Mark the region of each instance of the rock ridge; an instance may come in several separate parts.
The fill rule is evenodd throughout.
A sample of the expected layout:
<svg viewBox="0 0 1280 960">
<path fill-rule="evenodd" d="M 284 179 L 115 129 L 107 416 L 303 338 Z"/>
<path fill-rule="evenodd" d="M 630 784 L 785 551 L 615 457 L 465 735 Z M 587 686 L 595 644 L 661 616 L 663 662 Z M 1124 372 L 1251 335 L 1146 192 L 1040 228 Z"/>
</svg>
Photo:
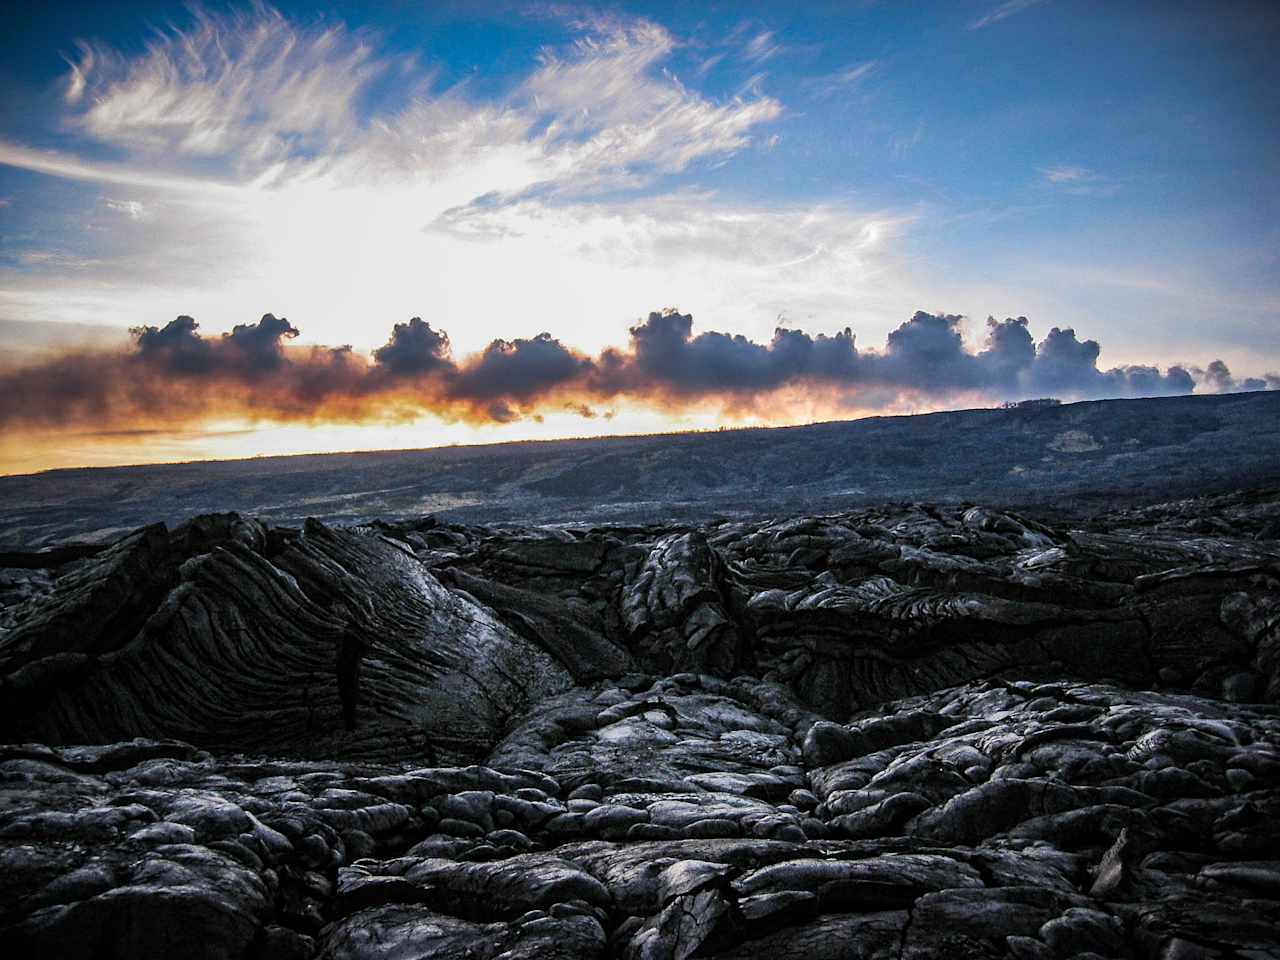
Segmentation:
<svg viewBox="0 0 1280 960">
<path fill-rule="evenodd" d="M 105 547 L 7 555 L 0 582 L 0 904 L 0 942 L 10 956 L 254 958 L 871 957 L 1280 957 L 1280 542 L 1266 537 L 1280 498 L 1231 496 L 1106 513 L 1070 528 L 984 505 L 893 504 L 841 514 L 665 527 L 478 527 L 434 520 L 280 528 L 228 513 L 142 528 Z"/>
</svg>

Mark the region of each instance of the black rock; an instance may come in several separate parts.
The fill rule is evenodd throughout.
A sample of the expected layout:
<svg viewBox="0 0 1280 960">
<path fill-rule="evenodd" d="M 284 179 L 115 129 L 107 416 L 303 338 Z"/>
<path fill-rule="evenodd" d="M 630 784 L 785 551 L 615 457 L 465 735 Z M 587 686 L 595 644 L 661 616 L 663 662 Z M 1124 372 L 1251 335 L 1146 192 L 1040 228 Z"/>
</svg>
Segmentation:
<svg viewBox="0 0 1280 960">
<path fill-rule="evenodd" d="M 48 567 L 23 566 L 0 602 L 0 688 L 7 745 L 0 746 L 0 941 L 9 956 L 331 958 L 461 956 L 480 958 L 655 957 L 1163 957 L 1276 955 L 1280 943 L 1280 544 L 1253 536 L 1270 501 L 1257 497 L 1114 511 L 1073 529 L 986 507 L 904 504 L 830 516 L 567 532 L 406 523 L 280 531 L 229 513 L 143 529 L 104 549 L 44 552 Z"/>
</svg>

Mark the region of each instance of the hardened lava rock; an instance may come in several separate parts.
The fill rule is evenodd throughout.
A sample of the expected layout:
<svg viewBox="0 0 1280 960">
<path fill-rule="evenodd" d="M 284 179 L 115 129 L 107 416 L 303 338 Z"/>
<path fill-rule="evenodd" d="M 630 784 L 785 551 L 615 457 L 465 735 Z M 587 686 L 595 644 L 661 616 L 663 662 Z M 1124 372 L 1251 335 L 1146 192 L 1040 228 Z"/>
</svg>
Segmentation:
<svg viewBox="0 0 1280 960">
<path fill-rule="evenodd" d="M 677 527 L 488 529 L 431 522 L 275 529 L 234 515 L 203 517 L 172 531 L 150 525 L 108 546 L 8 555 L 0 583 L 0 944 L 5 956 L 88 958 L 797 958 L 1252 958 L 1280 956 L 1280 549 L 1270 534 L 1280 497 L 1257 495 L 1116 511 L 1068 529 L 989 507 L 898 504 L 851 514 Z"/>
</svg>

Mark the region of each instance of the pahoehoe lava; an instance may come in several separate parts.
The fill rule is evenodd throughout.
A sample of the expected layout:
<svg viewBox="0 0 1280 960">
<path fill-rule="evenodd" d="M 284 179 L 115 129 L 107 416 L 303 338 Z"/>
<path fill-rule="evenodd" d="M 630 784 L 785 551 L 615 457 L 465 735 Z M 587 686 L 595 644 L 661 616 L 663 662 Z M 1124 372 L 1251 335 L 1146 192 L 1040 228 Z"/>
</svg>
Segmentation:
<svg viewBox="0 0 1280 960">
<path fill-rule="evenodd" d="M 482 526 L 434 518 L 279 526 L 230 512 L 142 527 L 114 542 L 6 552 L 0 579 L 0 923 L 5 955 L 87 958 L 737 958 L 1280 957 L 1280 491 L 1258 489 L 1140 507 L 1122 506 L 1073 521 L 977 503 L 888 503 L 851 512 L 624 526 Z"/>
</svg>

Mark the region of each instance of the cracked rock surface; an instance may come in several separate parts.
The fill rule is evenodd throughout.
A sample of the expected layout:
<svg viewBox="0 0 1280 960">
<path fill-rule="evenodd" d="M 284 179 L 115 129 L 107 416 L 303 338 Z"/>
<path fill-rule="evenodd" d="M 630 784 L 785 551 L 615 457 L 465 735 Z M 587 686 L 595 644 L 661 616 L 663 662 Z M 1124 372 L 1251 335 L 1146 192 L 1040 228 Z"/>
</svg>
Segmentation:
<svg viewBox="0 0 1280 960">
<path fill-rule="evenodd" d="M 0 893 L 0 945 L 8 956 L 159 958 L 591 958 L 773 957 L 1255 958 L 1280 956 L 1280 494 L 1249 494 L 1111 512 L 1067 529 L 987 506 L 889 505 L 856 513 L 671 528 L 485 528 L 433 522 L 275 528 L 230 513 L 141 529 L 112 545 L 12 556 L 0 579 Z"/>
</svg>

